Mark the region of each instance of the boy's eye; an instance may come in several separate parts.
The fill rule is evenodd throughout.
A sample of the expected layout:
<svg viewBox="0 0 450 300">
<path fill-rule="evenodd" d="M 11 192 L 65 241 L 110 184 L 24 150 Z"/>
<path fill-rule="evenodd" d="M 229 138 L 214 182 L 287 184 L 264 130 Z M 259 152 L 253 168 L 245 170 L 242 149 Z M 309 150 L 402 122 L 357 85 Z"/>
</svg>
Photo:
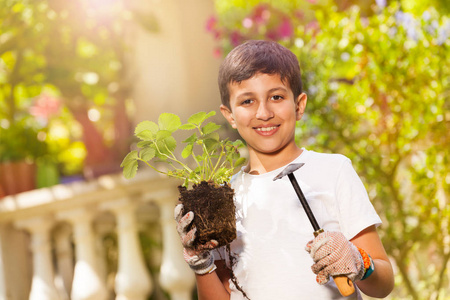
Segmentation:
<svg viewBox="0 0 450 300">
<path fill-rule="evenodd" d="M 247 99 L 243 101 L 240 103 L 243 105 L 251 104 L 252 102 L 252 100 L 251 99 Z"/>
<path fill-rule="evenodd" d="M 282 100 L 283 98 L 283 96 L 279 95 L 275 95 L 270 98 L 273 100 Z"/>
</svg>

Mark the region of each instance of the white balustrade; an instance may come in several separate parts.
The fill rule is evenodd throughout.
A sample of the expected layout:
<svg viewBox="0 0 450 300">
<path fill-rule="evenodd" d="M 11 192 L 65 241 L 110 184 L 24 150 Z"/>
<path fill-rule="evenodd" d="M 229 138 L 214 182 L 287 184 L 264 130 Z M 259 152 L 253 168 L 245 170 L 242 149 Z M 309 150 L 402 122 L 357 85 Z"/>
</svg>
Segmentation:
<svg viewBox="0 0 450 300">
<path fill-rule="evenodd" d="M 114 292 L 114 274 L 110 273 L 110 266 L 108 266 L 108 260 L 106 256 L 110 251 L 111 244 L 105 243 L 105 236 L 115 233 L 116 224 L 114 215 L 107 213 L 103 213 L 96 216 L 96 219 L 94 223 L 94 230 L 96 234 L 95 247 L 98 253 L 97 268 L 99 276 L 106 284 L 107 291 L 109 295 L 110 295 L 108 299 L 112 299 Z"/>
<path fill-rule="evenodd" d="M 152 289 L 151 279 L 144 260 L 138 237 L 135 212 L 136 208 L 136 203 L 127 198 L 123 198 L 112 202 L 105 203 L 102 208 L 112 211 L 116 215 L 117 223 L 118 251 L 119 256 L 118 261 L 118 271 L 115 280 L 115 284 L 116 300 L 143 300 L 147 298 Z"/>
<path fill-rule="evenodd" d="M 155 290 L 154 296 L 158 299 L 165 299 L 160 292 L 160 287 L 171 295 L 171 300 L 189 300 L 195 285 L 195 276 L 184 261 L 181 246 L 173 218 L 173 211 L 178 193 L 176 186 L 178 182 L 161 177 L 153 172 L 141 172 L 132 180 L 125 180 L 119 175 L 101 177 L 97 180 L 56 186 L 5 197 L 0 200 L 0 300 L 22 300 L 28 298 L 32 300 L 110 300 L 114 291 L 118 300 L 144 300 Z M 158 282 L 152 282 L 149 271 L 146 266 L 138 236 L 138 221 L 136 209 L 148 202 L 153 203 L 159 207 L 162 239 L 161 266 Z M 109 269 L 104 266 L 98 267 L 106 258 L 99 255 L 98 244 L 103 245 L 103 236 L 117 229 L 117 273 L 104 273 Z M 108 292 L 105 279 L 115 275 L 115 281 Z M 30 245 L 32 252 L 31 259 L 21 245 Z M 158 218 L 156 214 L 150 218 Z M 159 286 L 153 288 L 152 283 Z M 23 265 L 17 264 L 19 260 Z"/>
<path fill-rule="evenodd" d="M 56 288 L 54 284 L 54 275 L 51 251 L 50 230 L 54 223 L 53 219 L 48 217 L 39 217 L 16 222 L 17 227 L 28 231 L 31 235 L 31 248 L 33 255 L 33 276 L 31 290 L 29 300 L 59 300 L 59 296 Z"/>
<path fill-rule="evenodd" d="M 56 229 L 53 234 L 54 244 L 55 249 L 57 277 L 59 284 L 58 288 L 61 299 L 69 299 L 70 294 L 72 285 L 74 268 L 73 257 L 74 253 L 73 253 L 71 241 L 72 235 L 72 228 L 67 224 L 60 224 Z"/>
<path fill-rule="evenodd" d="M 104 281 L 99 276 L 97 257 L 95 249 L 95 240 L 92 225 L 92 221 L 95 213 L 90 209 L 79 208 L 79 209 L 58 213 L 59 218 L 69 221 L 73 226 L 76 255 L 76 261 L 74 271 L 74 276 L 72 285 L 71 298 L 73 300 L 107 300 L 107 292 Z"/>
<path fill-rule="evenodd" d="M 184 260 L 183 255 L 183 251 L 176 228 L 173 214 L 175 205 L 175 199 L 165 199 L 165 201 L 160 202 L 161 212 L 161 220 L 163 235 L 163 253 L 160 274 L 160 284 L 165 290 L 169 292 L 172 300 L 187 300 L 191 299 L 191 294 L 195 284 L 195 276 Z"/>
</svg>

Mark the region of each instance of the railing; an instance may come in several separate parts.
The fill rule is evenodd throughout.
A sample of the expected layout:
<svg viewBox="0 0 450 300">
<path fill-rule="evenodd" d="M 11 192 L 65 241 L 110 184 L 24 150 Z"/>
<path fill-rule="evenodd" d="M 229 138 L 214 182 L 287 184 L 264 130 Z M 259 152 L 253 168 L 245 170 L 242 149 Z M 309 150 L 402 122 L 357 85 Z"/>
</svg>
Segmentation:
<svg viewBox="0 0 450 300">
<path fill-rule="evenodd" d="M 153 291 L 159 286 L 174 300 L 190 300 L 195 283 L 194 276 L 183 260 L 181 247 L 173 219 L 173 209 L 178 197 L 177 182 L 170 179 L 163 178 L 152 172 L 141 171 L 133 180 L 124 180 L 121 175 L 103 176 L 92 182 L 78 182 L 39 189 L 0 199 L 0 300 L 63 300 L 67 299 L 78 300 L 141 300 L 148 299 L 153 292 L 152 299 L 158 299 Z M 160 225 L 162 242 L 161 263 L 157 278 L 152 278 L 146 264 L 138 234 L 143 208 L 153 207 L 153 212 L 144 217 L 156 218 Z M 108 280 L 111 276 L 105 263 L 101 242 L 104 235 L 112 232 L 117 234 L 117 269 L 112 275 L 115 280 Z"/>
</svg>

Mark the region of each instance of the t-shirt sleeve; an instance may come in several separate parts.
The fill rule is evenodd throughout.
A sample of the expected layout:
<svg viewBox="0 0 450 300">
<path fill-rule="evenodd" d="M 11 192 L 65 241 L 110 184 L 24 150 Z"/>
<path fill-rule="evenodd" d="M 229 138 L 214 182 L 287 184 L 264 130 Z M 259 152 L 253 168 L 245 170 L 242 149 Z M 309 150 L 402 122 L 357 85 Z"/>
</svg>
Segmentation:
<svg viewBox="0 0 450 300">
<path fill-rule="evenodd" d="M 369 199 L 366 189 L 353 167 L 349 159 L 346 157 L 341 166 L 336 185 L 336 196 L 338 201 L 339 213 L 339 220 L 343 234 L 350 240 L 363 230 L 370 226 L 374 225 L 378 227 L 382 222 Z"/>
</svg>

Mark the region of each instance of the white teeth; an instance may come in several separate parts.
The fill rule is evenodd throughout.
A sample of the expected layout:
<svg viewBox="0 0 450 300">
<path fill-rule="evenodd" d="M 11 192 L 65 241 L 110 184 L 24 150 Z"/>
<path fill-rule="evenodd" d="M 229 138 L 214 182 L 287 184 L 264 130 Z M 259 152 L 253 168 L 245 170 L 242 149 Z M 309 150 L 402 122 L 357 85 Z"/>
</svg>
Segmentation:
<svg viewBox="0 0 450 300">
<path fill-rule="evenodd" d="M 264 127 L 256 128 L 257 131 L 270 131 L 275 129 L 276 128 L 278 127 L 274 126 L 272 127 Z"/>
</svg>

